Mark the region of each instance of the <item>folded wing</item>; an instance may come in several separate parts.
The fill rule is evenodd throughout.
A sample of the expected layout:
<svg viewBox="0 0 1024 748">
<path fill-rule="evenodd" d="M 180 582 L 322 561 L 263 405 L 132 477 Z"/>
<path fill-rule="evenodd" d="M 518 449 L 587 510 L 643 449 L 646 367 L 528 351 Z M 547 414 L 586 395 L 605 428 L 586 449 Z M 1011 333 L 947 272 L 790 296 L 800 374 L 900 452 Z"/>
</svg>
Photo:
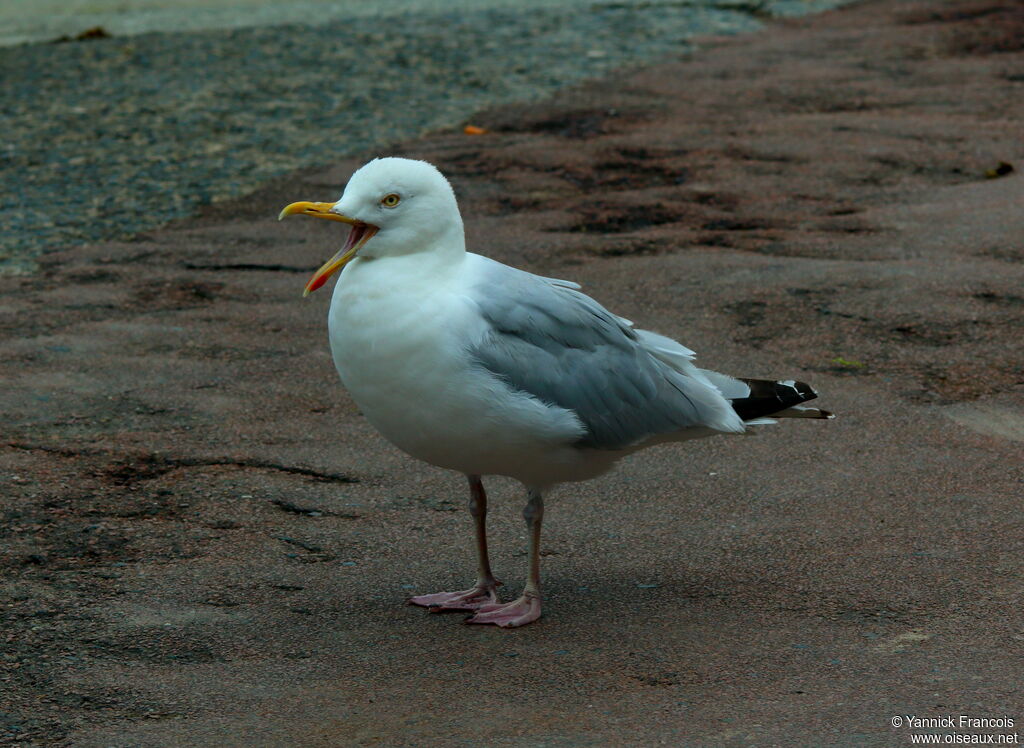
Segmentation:
<svg viewBox="0 0 1024 748">
<path fill-rule="evenodd" d="M 639 331 L 566 282 L 546 279 L 496 263 L 488 263 L 471 297 L 487 325 L 484 336 L 469 350 L 477 363 L 515 389 L 575 413 L 587 430 L 579 445 L 603 449 L 624 449 L 656 438 L 695 429 L 737 433 L 744 430 L 743 420 L 713 381 L 691 363 L 692 353 L 668 338 L 644 331 Z"/>
</svg>

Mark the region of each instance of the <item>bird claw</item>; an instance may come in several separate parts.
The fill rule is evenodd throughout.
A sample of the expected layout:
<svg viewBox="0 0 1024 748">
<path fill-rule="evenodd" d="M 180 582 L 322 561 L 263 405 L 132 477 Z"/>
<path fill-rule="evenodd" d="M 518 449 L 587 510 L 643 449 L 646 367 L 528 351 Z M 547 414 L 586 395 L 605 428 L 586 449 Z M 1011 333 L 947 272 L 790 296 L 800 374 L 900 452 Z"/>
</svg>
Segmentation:
<svg viewBox="0 0 1024 748">
<path fill-rule="evenodd" d="M 431 612 L 439 612 L 447 610 L 479 610 L 482 606 L 500 605 L 496 589 L 501 583 L 496 580 L 484 583 L 479 583 L 471 589 L 454 592 L 441 592 L 413 597 L 408 600 L 410 604 L 429 608 Z"/>
<path fill-rule="evenodd" d="M 464 621 L 468 624 L 491 624 L 508 628 L 522 626 L 541 618 L 541 600 L 539 596 L 532 594 L 525 594 L 511 603 L 486 604 L 476 609 L 476 614 Z"/>
</svg>

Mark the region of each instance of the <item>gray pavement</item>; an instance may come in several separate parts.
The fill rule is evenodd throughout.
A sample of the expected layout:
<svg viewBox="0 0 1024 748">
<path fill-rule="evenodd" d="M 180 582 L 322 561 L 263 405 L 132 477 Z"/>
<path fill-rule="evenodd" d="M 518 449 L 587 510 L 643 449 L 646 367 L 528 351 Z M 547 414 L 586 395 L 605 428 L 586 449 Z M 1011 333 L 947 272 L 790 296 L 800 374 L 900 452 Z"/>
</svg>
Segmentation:
<svg viewBox="0 0 1024 748">
<path fill-rule="evenodd" d="M 459 194 L 470 248 L 519 267 L 576 281 L 615 312 L 694 347 L 703 366 L 755 377 L 794 377 L 813 383 L 836 421 L 783 423 L 751 438 L 720 438 L 642 451 L 603 479 L 563 487 L 549 501 L 543 540 L 544 619 L 516 631 L 481 628 L 403 604 L 406 597 L 470 583 L 473 565 L 464 479 L 403 456 L 373 430 L 337 381 L 324 333 L 328 288 L 303 301 L 301 287 L 344 235 L 327 222 L 273 220 L 283 203 L 337 190 L 362 156 L 299 172 L 157 232 L 43 255 L 40 272 L 0 283 L 0 744 L 86 748 L 153 746 L 688 746 L 906 746 L 920 733 L 1018 738 L 1023 723 L 1024 535 L 1021 494 L 1024 179 L 1020 176 L 1024 18 L 1019 3 L 874 0 L 746 38 L 721 41 L 698 55 L 477 116 L 494 134 L 476 140 L 451 131 L 401 143 L 401 153 L 438 163 Z M 489 478 L 491 551 L 506 595 L 518 594 L 525 565 L 520 488 Z M 1010 729 L 916 729 L 892 721 L 899 715 L 1015 720 Z M 1002 161 L 1017 168 L 1004 176 L 985 176 Z"/>
<path fill-rule="evenodd" d="M 113 37 L 56 44 L 24 44 L 0 49 L 0 209 L 5 221 L 0 243 L 0 272 L 31 272 L 40 253 L 93 241 L 122 238 L 191 214 L 208 204 L 247 193 L 271 178 L 358 152 L 386 152 L 388 144 L 432 130 L 463 125 L 481 108 L 504 102 L 535 100 L 578 81 L 691 50 L 688 39 L 700 34 L 729 34 L 757 29 L 770 15 L 818 10 L 836 2 L 668 2 L 440 3 L 430 0 L 381 4 L 350 3 L 100 3 L 56 4 L 45 0 L 27 14 L 2 6 L 0 24 L 10 31 L 8 38 L 50 39 L 102 25 Z"/>
<path fill-rule="evenodd" d="M 313 26 L 359 18 L 378 18 L 409 14 L 453 12 L 462 14 L 487 9 L 501 9 L 531 13 L 554 7 L 584 13 L 603 6 L 617 6 L 638 9 L 654 9 L 688 4 L 697 7 L 717 7 L 770 15 L 798 15 L 835 6 L 835 0 L 694 0 L 686 4 L 673 0 L 625 0 L 597 3 L 592 0 L 422 0 L 395 0 L 385 3 L 366 2 L 362 0 L 303 0 L 285 3 L 277 0 L 120 0 L 37 0 L 31 4 L 33 12 L 26 14 L 24 4 L 13 2 L 0 5 L 0 46 L 30 42 L 45 42 L 64 36 L 73 37 L 90 28 L 100 27 L 117 36 L 154 32 L 174 32 L 294 24 Z"/>
</svg>

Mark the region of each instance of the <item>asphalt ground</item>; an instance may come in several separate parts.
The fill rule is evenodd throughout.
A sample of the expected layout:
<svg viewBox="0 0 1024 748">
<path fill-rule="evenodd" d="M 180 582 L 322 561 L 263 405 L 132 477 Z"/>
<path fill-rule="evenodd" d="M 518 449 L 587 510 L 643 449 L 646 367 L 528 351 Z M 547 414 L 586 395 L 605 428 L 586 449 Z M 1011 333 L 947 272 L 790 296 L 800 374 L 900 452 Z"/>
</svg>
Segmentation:
<svg viewBox="0 0 1024 748">
<path fill-rule="evenodd" d="M 836 421 L 785 423 L 750 438 L 721 438 L 645 451 L 602 480 L 563 487 L 548 503 L 544 542 L 545 618 L 516 631 L 461 626 L 459 615 L 433 615 L 403 603 L 409 595 L 466 585 L 474 573 L 463 479 L 410 460 L 374 434 L 335 379 L 325 339 L 326 292 L 301 300 L 303 282 L 342 240 L 327 222 L 273 220 L 288 201 L 331 197 L 371 151 L 299 171 L 155 232 L 44 255 L 35 276 L 0 278 L 0 377 L 3 572 L 0 735 L 21 745 L 555 745 L 910 745 L 912 734 L 1013 735 L 1024 718 L 1022 686 L 1022 302 L 1022 5 L 994 2 L 867 2 L 741 38 L 705 40 L 700 55 L 582 85 L 544 101 L 476 114 L 487 136 L 440 132 L 396 145 L 388 152 L 432 160 L 453 178 L 474 250 L 539 273 L 576 280 L 613 311 L 697 349 L 702 365 L 745 376 L 799 378 L 814 384 Z M 515 595 L 526 566 L 520 490 L 491 480 L 494 569 Z M 950 717 L 957 727 L 913 728 L 906 717 Z M 959 716 L 1004 721 L 984 728 L 959 727 Z"/>
<path fill-rule="evenodd" d="M 34 0 L 31 13 L 25 12 L 25 6 L 13 3 L 0 5 L 0 46 L 73 38 L 98 27 L 115 36 L 126 36 L 152 32 L 173 32 L 289 25 L 317 26 L 332 22 L 348 22 L 355 18 L 386 18 L 406 14 L 467 13 L 488 9 L 518 10 L 523 13 L 555 8 L 583 13 L 610 3 L 596 3 L 592 0 L 392 0 L 387 3 L 369 3 L 362 0 L 296 0 L 286 3 L 267 0 L 64 0 Z M 695 0 L 687 4 L 697 7 L 731 7 L 738 10 L 772 16 L 796 16 L 836 6 L 835 0 Z M 615 5 L 643 12 L 659 6 L 671 10 L 678 0 L 618 0 Z"/>
<path fill-rule="evenodd" d="M 693 35 L 743 32 L 758 28 L 774 14 L 827 8 L 828 2 L 627 2 L 458 3 L 443 9 L 436 3 L 362 4 L 359 12 L 345 16 L 345 4 L 307 14 L 282 2 L 233 14 L 254 24 L 288 17 L 305 19 L 288 25 L 123 35 L 116 21 L 145 13 L 109 12 L 110 31 L 98 38 L 0 47 L 0 208 L 5 220 L 0 243 L 0 273 L 31 273 L 39 253 L 128 236 L 190 214 L 204 205 L 246 194 L 272 177 L 444 127 L 460 126 L 482 107 L 510 101 L 535 101 L 571 83 L 688 50 Z M 156 16 L 173 30 L 186 18 L 204 22 L 203 8 L 185 7 Z M 9 12 L 19 19 L 47 19 L 44 7 L 27 14 L 20 5 Z"/>
</svg>

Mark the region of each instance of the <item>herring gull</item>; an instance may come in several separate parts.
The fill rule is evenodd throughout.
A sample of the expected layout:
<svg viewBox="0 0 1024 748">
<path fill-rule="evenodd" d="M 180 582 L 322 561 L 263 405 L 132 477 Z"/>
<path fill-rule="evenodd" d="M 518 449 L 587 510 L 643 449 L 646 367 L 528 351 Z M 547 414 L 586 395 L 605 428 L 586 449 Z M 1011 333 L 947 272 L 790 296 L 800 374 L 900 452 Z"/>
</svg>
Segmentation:
<svg viewBox="0 0 1024 748">
<path fill-rule="evenodd" d="M 545 493 L 558 483 L 591 479 L 609 470 L 618 459 L 652 445 L 722 434 L 741 434 L 749 427 L 774 423 L 776 418 L 830 418 L 829 412 L 801 405 L 817 394 L 802 382 L 741 379 L 699 368 L 693 362 L 695 353 L 668 337 L 636 328 L 581 292 L 576 283 L 538 276 L 466 251 L 463 226 L 454 191 L 441 173 L 429 162 L 381 157 L 355 171 L 338 202 L 299 202 L 288 205 L 278 218 L 299 214 L 339 221 L 350 227 L 342 249 L 316 272 L 305 288 L 308 295 L 340 270 L 328 317 L 330 346 L 339 376 L 368 421 L 395 445 L 413 457 L 468 476 L 478 562 L 477 582 L 471 589 L 415 596 L 409 602 L 433 610 L 473 610 L 468 622 L 516 628 L 541 617 L 539 546 Z M 529 498 L 523 513 L 529 533 L 528 572 L 523 595 L 511 602 L 500 602 L 489 562 L 485 524 L 488 503 L 481 476 L 507 475 L 524 484 Z"/>
</svg>

